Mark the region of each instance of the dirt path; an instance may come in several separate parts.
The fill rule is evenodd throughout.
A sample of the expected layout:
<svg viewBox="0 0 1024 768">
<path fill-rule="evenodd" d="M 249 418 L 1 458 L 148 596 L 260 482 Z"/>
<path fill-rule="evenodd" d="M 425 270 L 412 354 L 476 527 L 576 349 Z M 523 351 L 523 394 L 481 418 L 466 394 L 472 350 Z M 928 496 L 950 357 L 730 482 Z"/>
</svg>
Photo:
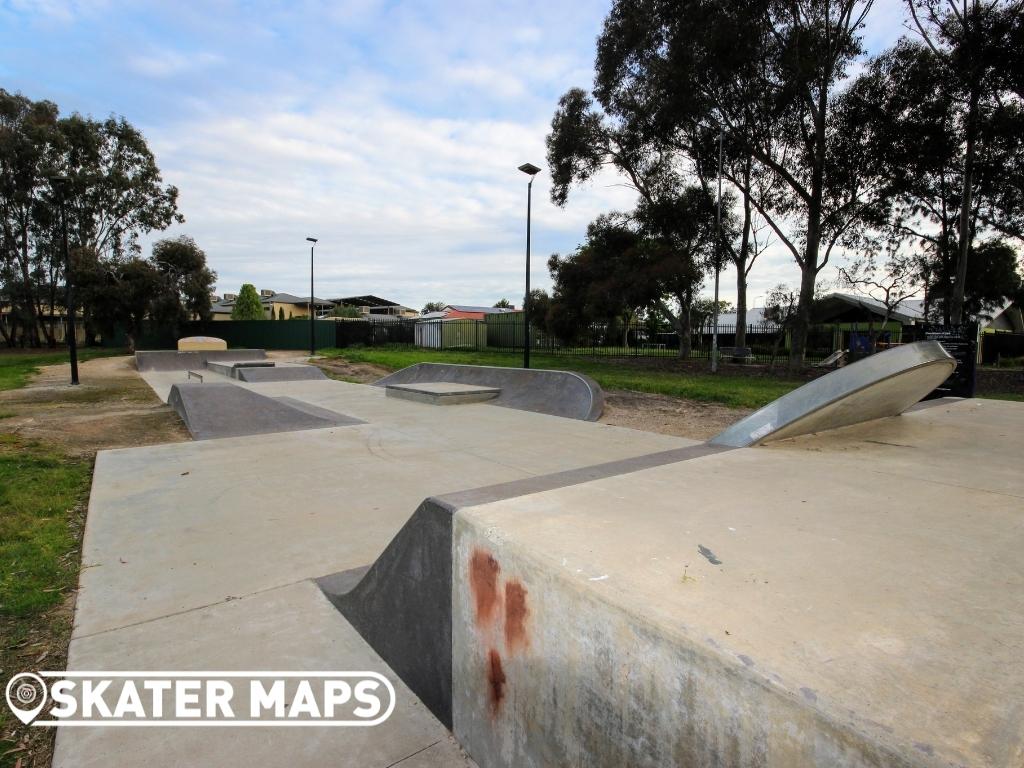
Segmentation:
<svg viewBox="0 0 1024 768">
<path fill-rule="evenodd" d="M 341 358 L 319 358 L 312 361 L 332 378 L 351 383 L 369 384 L 388 375 L 393 371 L 383 367 L 371 364 L 349 362 Z"/>
<path fill-rule="evenodd" d="M 717 404 L 689 400 L 662 395 L 624 391 L 607 391 L 605 409 L 600 421 L 607 424 L 701 440 L 712 437 L 736 421 L 751 413 L 751 409 L 736 409 Z"/>
<path fill-rule="evenodd" d="M 69 386 L 70 373 L 69 364 L 44 366 L 26 387 L 0 392 L 0 431 L 14 433 L 22 437 L 43 441 L 73 456 L 92 458 L 96 451 L 111 448 L 130 447 L 188 440 L 188 432 L 172 409 L 161 402 L 138 374 L 131 356 L 94 359 L 80 364 L 80 386 Z"/>
</svg>

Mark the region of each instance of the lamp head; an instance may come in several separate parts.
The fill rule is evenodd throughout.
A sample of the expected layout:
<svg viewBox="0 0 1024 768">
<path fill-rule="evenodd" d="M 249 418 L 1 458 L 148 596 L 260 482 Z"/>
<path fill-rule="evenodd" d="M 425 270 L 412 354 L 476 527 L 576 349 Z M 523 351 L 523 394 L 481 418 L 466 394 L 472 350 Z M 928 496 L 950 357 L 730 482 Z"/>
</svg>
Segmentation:
<svg viewBox="0 0 1024 768">
<path fill-rule="evenodd" d="M 525 163 L 517 168 L 519 170 L 527 174 L 532 177 L 539 173 L 542 169 L 530 163 Z"/>
<path fill-rule="evenodd" d="M 317 243 L 319 239 L 311 237 L 307 237 L 306 240 L 313 243 Z"/>
</svg>

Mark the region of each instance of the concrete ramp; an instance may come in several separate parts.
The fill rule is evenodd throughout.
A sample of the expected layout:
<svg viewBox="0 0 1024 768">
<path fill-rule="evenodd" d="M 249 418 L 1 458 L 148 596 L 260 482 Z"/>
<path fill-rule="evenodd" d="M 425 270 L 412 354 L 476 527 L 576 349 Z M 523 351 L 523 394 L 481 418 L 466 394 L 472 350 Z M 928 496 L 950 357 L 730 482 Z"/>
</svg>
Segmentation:
<svg viewBox="0 0 1024 768">
<path fill-rule="evenodd" d="M 197 440 L 324 428 L 364 423 L 358 419 L 311 406 L 298 407 L 285 399 L 270 398 L 232 384 L 200 383 L 185 383 L 172 385 L 168 402 L 182 418 L 193 437 Z"/>
<path fill-rule="evenodd" d="M 420 363 L 396 372 L 376 382 L 375 386 L 401 385 L 445 382 L 480 386 L 501 389 L 500 394 L 489 402 L 494 405 L 557 416 L 589 421 L 598 421 L 603 410 L 604 398 L 600 386 L 590 377 L 575 372 L 537 369 L 428 363 Z"/>
<path fill-rule="evenodd" d="M 459 577 L 452 571 L 453 518 L 461 508 L 579 484 L 649 468 L 720 453 L 729 450 L 700 444 L 464 491 L 426 499 L 372 565 L 336 573 L 316 580 L 324 594 L 442 723 L 452 728 L 452 582 Z"/>
<path fill-rule="evenodd" d="M 260 383 L 313 380 L 326 380 L 327 378 L 323 372 L 315 366 L 307 365 L 279 365 L 271 368 L 242 366 L 236 369 L 236 378 L 241 381 L 251 383 Z"/>
<path fill-rule="evenodd" d="M 787 394 L 733 425 L 712 439 L 711 444 L 734 447 L 744 447 L 897 415 L 921 400 L 950 376 L 956 366 L 955 360 L 936 341 L 922 341 L 881 352 L 827 374 Z"/>
<path fill-rule="evenodd" d="M 186 351 L 164 350 L 144 350 L 135 352 L 136 367 L 140 372 L 153 371 L 169 371 L 199 369 L 206 367 L 208 361 L 222 362 L 229 361 L 257 361 L 266 359 L 266 352 L 262 349 L 234 349 L 232 350 L 206 350 Z"/>
</svg>

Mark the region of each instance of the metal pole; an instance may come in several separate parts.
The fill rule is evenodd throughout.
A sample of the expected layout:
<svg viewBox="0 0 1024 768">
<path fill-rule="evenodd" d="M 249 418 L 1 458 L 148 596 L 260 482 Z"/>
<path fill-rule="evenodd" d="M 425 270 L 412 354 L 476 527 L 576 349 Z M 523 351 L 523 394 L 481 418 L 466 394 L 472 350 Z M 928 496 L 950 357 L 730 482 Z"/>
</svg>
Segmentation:
<svg viewBox="0 0 1024 768">
<path fill-rule="evenodd" d="M 713 315 L 713 332 L 711 356 L 711 372 L 715 374 L 718 370 L 718 330 L 719 308 L 720 260 L 721 220 L 722 186 L 723 143 L 724 129 L 720 129 L 719 138 L 718 187 L 714 251 L 715 269 L 715 281 Z"/>
<path fill-rule="evenodd" d="M 310 349 L 311 357 L 315 356 L 315 315 L 314 292 L 314 253 L 315 243 L 312 243 L 310 249 Z"/>
<path fill-rule="evenodd" d="M 62 235 L 65 263 L 66 304 L 67 318 L 67 342 L 70 360 L 71 376 L 71 385 L 79 385 L 77 346 L 77 335 L 75 317 L 75 309 L 73 296 L 72 273 L 68 242 L 65 197 L 65 191 L 62 187 L 60 208 L 61 216 Z"/>
<path fill-rule="evenodd" d="M 531 176 L 528 187 L 527 230 L 526 255 L 526 269 L 525 282 L 526 290 L 524 304 L 524 368 L 530 369 L 530 270 L 531 248 L 531 205 L 533 176 Z"/>
</svg>

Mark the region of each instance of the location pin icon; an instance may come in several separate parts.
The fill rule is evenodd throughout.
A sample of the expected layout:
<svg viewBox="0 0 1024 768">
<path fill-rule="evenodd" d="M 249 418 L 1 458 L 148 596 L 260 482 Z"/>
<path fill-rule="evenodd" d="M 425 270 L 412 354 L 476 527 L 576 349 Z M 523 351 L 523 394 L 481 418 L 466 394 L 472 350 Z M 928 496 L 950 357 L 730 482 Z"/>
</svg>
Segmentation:
<svg viewBox="0 0 1024 768">
<path fill-rule="evenodd" d="M 6 686 L 5 695 L 8 706 L 17 718 L 24 724 L 30 723 L 40 712 L 46 703 L 47 699 L 47 689 L 46 684 L 40 676 L 32 673 L 21 673 L 12 677 Z"/>
</svg>

